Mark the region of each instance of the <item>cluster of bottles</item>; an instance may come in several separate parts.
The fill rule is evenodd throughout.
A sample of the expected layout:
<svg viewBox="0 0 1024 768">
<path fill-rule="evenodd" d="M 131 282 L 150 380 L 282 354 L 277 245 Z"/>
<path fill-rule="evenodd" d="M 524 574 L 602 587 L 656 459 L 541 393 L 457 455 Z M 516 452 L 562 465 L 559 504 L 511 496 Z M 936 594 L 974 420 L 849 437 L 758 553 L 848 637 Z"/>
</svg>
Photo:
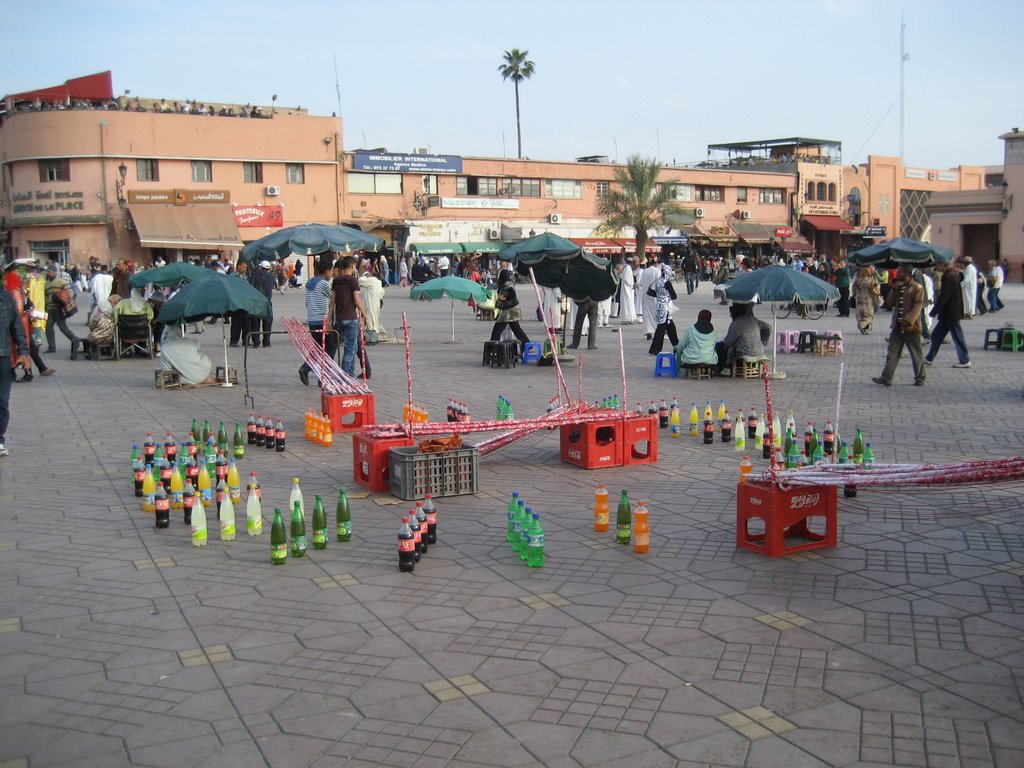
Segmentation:
<svg viewBox="0 0 1024 768">
<path fill-rule="evenodd" d="M 820 435 L 813 422 L 808 421 L 804 431 L 802 448 L 798 442 L 794 414 L 790 411 L 782 444 L 782 451 L 786 468 L 792 468 L 825 462 L 841 464 L 853 464 L 874 467 L 875 459 L 871 443 L 866 441 L 860 428 L 856 428 L 852 447 L 843 439 L 828 419 Z"/>
<path fill-rule="evenodd" d="M 615 535 L 617 544 L 629 545 L 632 541 L 634 552 L 641 554 L 649 552 L 650 537 L 649 514 L 645 501 L 638 501 L 637 508 L 633 510 L 627 490 L 622 489 L 617 510 Z M 599 532 L 608 532 L 610 525 L 609 495 L 604 483 L 600 483 L 595 493 L 594 514 L 594 531 Z"/>
<path fill-rule="evenodd" d="M 447 422 L 470 422 L 470 417 L 469 408 L 465 403 L 453 399 L 449 399 L 447 410 Z"/>
<path fill-rule="evenodd" d="M 398 550 L 399 572 L 412 572 L 423 555 L 427 553 L 429 546 L 437 543 L 437 509 L 430 494 L 426 494 L 424 500 L 416 502 L 416 506 L 402 520 L 398 535 Z"/>
<path fill-rule="evenodd" d="M 279 452 L 284 452 L 286 445 L 286 432 L 284 423 L 280 420 L 275 420 L 271 417 L 258 416 L 250 411 L 247 421 L 247 441 L 249 445 L 254 445 Z M 239 434 L 239 430 L 236 424 L 236 438 Z"/>
<path fill-rule="evenodd" d="M 403 406 L 403 423 L 427 423 L 429 418 L 427 409 L 415 403 L 407 401 Z"/>
<path fill-rule="evenodd" d="M 199 454 L 198 443 L 192 434 L 179 446 L 170 432 L 162 445 L 156 442 L 151 433 L 147 433 L 143 446 L 134 445 L 131 459 L 135 496 L 142 498 L 142 509 L 155 515 L 156 528 L 169 528 L 171 510 L 182 510 L 184 524 L 191 527 L 193 545 L 204 546 L 207 540 L 206 507 L 217 509 L 222 540 L 233 540 L 236 534 L 234 505 L 242 503 L 241 477 L 237 464 L 238 452 L 229 457 L 225 449 L 218 447 L 213 437 L 208 437 L 205 453 Z M 262 533 L 261 487 L 254 472 L 250 472 L 246 505 L 247 530 L 251 536 Z M 227 445 L 225 427 L 222 421 L 220 431 L 221 443 Z M 240 426 L 236 426 L 236 437 L 240 436 Z M 244 443 L 240 446 L 244 454 Z"/>
<path fill-rule="evenodd" d="M 550 413 L 556 410 L 562 406 L 561 397 L 557 395 L 549 399 L 546 409 L 546 413 Z"/>
<path fill-rule="evenodd" d="M 333 431 L 330 418 L 327 414 L 315 411 L 311 408 L 306 411 L 304 423 L 304 434 L 306 439 L 312 442 L 325 447 L 331 447 L 333 444 Z"/>
<path fill-rule="evenodd" d="M 511 420 L 515 418 L 511 402 L 503 395 L 499 395 L 498 397 L 496 409 L 496 420 L 500 421 Z"/>
<path fill-rule="evenodd" d="M 289 525 L 286 529 L 281 509 L 275 508 L 270 538 L 271 548 L 271 564 L 276 565 L 284 564 L 289 557 L 300 558 L 305 556 L 308 548 L 303 496 L 299 483 L 299 478 L 293 478 L 291 493 L 289 497 L 289 506 L 291 510 Z M 314 549 L 326 549 L 329 540 L 328 523 L 321 496 L 316 494 L 311 521 L 312 536 L 311 541 Z M 340 487 L 335 512 L 337 542 L 351 541 L 352 529 L 351 515 L 345 487 Z"/>
<path fill-rule="evenodd" d="M 507 539 L 513 551 L 530 567 L 542 567 L 544 563 L 544 534 L 539 512 L 534 512 L 531 507 L 526 506 L 518 491 L 514 491 L 506 510 L 507 526 Z"/>
</svg>

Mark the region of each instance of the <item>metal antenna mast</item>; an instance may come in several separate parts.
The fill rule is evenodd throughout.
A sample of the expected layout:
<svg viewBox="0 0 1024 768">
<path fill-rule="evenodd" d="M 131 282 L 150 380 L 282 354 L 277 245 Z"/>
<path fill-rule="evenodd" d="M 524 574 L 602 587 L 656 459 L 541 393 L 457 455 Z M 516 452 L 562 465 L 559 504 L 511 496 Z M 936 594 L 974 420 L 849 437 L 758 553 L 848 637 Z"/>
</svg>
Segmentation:
<svg viewBox="0 0 1024 768">
<path fill-rule="evenodd" d="M 905 52 L 905 30 L 906 28 L 901 11 L 900 40 L 900 91 L 899 95 L 900 107 L 900 120 L 899 153 L 900 161 L 902 165 L 904 161 L 904 132 L 905 110 L 905 100 L 904 77 L 905 64 L 910 58 L 909 54 Z"/>
</svg>

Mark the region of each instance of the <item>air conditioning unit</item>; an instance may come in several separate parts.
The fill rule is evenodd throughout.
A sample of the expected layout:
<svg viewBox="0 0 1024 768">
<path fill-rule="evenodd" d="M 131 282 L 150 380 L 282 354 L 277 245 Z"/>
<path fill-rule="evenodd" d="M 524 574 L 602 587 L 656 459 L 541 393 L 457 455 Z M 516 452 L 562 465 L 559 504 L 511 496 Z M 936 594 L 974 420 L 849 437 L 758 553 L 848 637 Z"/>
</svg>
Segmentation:
<svg viewBox="0 0 1024 768">
<path fill-rule="evenodd" d="M 281 191 L 280 186 L 274 185 L 269 185 L 265 187 L 265 192 L 267 196 L 279 196 Z"/>
<path fill-rule="evenodd" d="M 488 230 L 488 239 L 493 241 L 500 240 L 501 234 L 500 229 L 494 228 Z"/>
<path fill-rule="evenodd" d="M 748 210 L 744 210 L 739 213 L 741 214 L 740 215 L 741 219 L 745 220 L 750 219 L 752 213 Z"/>
<path fill-rule="evenodd" d="M 562 219 L 561 214 L 557 213 L 551 213 L 548 217 L 549 223 L 553 224 L 557 224 L 561 223 Z"/>
<path fill-rule="evenodd" d="M 705 210 L 702 208 L 698 208 L 694 209 L 694 216 L 697 218 L 703 218 L 705 215 Z"/>
</svg>

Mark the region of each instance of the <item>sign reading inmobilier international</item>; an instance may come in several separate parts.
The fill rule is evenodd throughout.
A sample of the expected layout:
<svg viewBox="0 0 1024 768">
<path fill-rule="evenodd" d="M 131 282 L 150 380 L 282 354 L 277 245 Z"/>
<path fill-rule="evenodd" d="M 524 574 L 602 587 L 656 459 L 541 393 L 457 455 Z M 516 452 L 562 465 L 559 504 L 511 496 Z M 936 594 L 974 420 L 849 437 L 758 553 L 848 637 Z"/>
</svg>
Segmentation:
<svg viewBox="0 0 1024 768">
<path fill-rule="evenodd" d="M 240 228 L 273 227 L 283 227 L 283 205 L 234 205 L 233 210 L 236 221 L 236 226 Z"/>
<path fill-rule="evenodd" d="M 462 172 L 462 158 L 457 156 L 439 155 L 399 154 L 364 152 L 355 152 L 353 156 L 353 170 L 379 172 L 435 174 L 456 174 Z"/>
</svg>

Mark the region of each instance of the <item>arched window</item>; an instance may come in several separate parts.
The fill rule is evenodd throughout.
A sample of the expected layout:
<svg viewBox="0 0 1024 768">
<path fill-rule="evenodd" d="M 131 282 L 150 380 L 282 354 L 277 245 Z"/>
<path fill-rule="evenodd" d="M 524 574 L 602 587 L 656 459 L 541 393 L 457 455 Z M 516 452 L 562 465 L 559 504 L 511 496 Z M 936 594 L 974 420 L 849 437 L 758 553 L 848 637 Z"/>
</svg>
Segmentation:
<svg viewBox="0 0 1024 768">
<path fill-rule="evenodd" d="M 826 184 L 823 182 L 817 182 L 817 200 L 824 201 L 828 199 L 827 196 Z"/>
<path fill-rule="evenodd" d="M 836 202 L 837 198 L 837 189 L 835 183 L 828 183 L 828 202 Z"/>
<path fill-rule="evenodd" d="M 814 191 L 815 193 L 815 186 L 813 181 L 809 181 L 807 184 L 806 199 L 809 201 L 813 201 L 815 198 Z"/>
</svg>

